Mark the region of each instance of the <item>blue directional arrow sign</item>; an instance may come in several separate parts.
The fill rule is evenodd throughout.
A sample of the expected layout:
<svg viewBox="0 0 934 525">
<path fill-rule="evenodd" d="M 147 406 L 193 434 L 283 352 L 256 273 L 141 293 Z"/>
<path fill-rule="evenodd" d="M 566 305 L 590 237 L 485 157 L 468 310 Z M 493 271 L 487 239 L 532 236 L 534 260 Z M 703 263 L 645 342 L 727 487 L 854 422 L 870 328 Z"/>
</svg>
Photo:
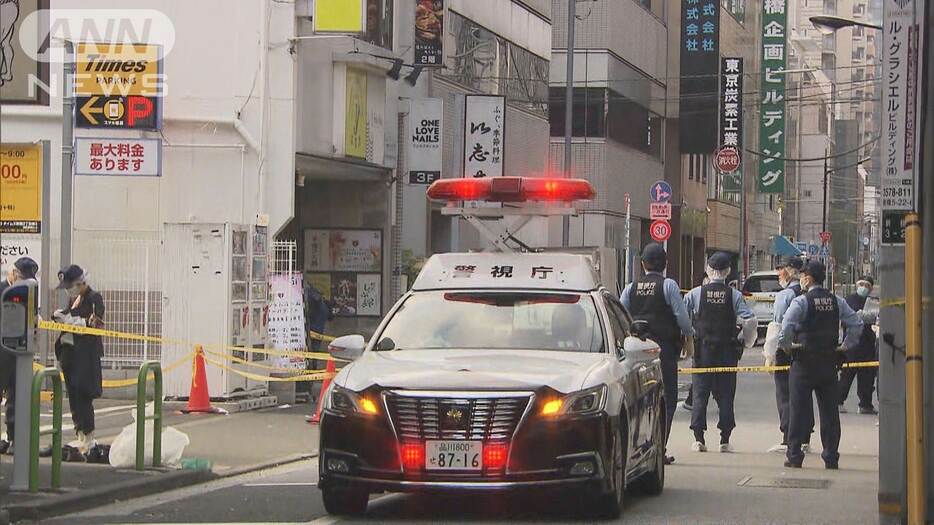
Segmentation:
<svg viewBox="0 0 934 525">
<path fill-rule="evenodd" d="M 670 184 L 662 179 L 652 184 L 650 188 L 650 197 L 653 202 L 662 203 L 669 202 L 672 196 L 672 188 Z"/>
<path fill-rule="evenodd" d="M 809 243 L 807 252 L 810 257 L 814 257 L 818 256 L 820 252 L 820 248 L 818 245 L 814 244 L 810 244 Z"/>
</svg>

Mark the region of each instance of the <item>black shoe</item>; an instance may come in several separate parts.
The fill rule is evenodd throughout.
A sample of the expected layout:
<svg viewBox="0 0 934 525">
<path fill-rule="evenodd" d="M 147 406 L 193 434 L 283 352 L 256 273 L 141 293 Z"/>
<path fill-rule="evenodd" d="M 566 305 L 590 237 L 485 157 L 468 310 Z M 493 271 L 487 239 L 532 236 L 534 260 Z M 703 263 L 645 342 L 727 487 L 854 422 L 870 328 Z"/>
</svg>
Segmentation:
<svg viewBox="0 0 934 525">
<path fill-rule="evenodd" d="M 673 456 L 667 455 L 664 458 L 664 464 L 666 465 L 670 465 L 674 463 L 675 462 L 675 458 Z"/>
<path fill-rule="evenodd" d="M 838 470 L 839 468 L 838 462 L 831 462 L 825 461 L 825 469 L 830 470 Z"/>
<path fill-rule="evenodd" d="M 878 412 L 875 408 L 871 406 L 867 407 L 859 406 L 857 412 L 858 414 L 867 415 L 876 415 L 879 413 Z"/>
<path fill-rule="evenodd" d="M 802 468 L 802 464 L 800 463 L 793 462 L 789 460 L 784 461 L 784 466 L 787 468 L 793 468 L 798 469 Z"/>
<path fill-rule="evenodd" d="M 51 445 L 48 446 L 40 448 L 38 454 L 40 458 L 44 458 L 51 457 L 52 455 L 53 449 Z"/>
<path fill-rule="evenodd" d="M 7 452 L 10 448 L 10 442 L 9 442 L 5 440 L 0 440 L 0 454 L 6 454 Z"/>
</svg>

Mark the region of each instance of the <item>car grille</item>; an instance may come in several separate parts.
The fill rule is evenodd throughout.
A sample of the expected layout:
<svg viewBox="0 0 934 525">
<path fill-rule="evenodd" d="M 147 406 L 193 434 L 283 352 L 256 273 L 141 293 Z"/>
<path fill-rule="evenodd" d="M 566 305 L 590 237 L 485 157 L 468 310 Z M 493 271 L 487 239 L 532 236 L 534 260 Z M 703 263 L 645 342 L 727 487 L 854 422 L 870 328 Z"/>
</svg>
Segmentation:
<svg viewBox="0 0 934 525">
<path fill-rule="evenodd" d="M 400 440 L 411 440 L 447 439 L 456 440 L 482 440 L 487 441 L 510 440 L 530 401 L 530 394 L 523 393 L 507 397 L 433 397 L 418 396 L 387 392 L 386 401 L 392 421 Z M 445 415 L 454 412 L 463 414 L 462 419 L 455 421 Z"/>
</svg>

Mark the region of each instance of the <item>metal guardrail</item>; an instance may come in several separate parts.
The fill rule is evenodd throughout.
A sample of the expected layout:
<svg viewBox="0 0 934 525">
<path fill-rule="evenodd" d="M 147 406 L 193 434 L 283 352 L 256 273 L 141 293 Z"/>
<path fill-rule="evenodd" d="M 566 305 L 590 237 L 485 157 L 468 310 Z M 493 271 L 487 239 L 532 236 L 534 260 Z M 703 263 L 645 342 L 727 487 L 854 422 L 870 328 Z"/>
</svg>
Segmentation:
<svg viewBox="0 0 934 525">
<path fill-rule="evenodd" d="M 163 388 L 163 375 L 161 366 L 158 361 L 146 361 L 141 365 L 137 381 L 136 456 L 136 470 L 141 471 L 145 469 L 145 429 L 147 420 L 153 420 L 153 448 L 152 467 L 161 467 L 162 451 L 162 426 L 163 418 L 162 414 L 163 402 L 162 396 Z M 154 410 L 152 416 L 146 416 L 146 390 L 149 372 L 153 373 L 154 397 Z"/>
<path fill-rule="evenodd" d="M 39 447 L 40 435 L 53 435 L 52 450 L 51 479 L 51 489 L 58 489 L 61 485 L 62 439 L 62 391 L 61 372 L 55 368 L 49 368 L 38 371 L 34 374 L 32 385 L 30 412 L 29 471 L 29 491 L 33 493 L 38 492 L 39 486 Z M 52 403 L 53 413 L 52 429 L 40 432 L 40 400 L 42 387 L 46 378 L 51 379 L 53 387 Z"/>
</svg>

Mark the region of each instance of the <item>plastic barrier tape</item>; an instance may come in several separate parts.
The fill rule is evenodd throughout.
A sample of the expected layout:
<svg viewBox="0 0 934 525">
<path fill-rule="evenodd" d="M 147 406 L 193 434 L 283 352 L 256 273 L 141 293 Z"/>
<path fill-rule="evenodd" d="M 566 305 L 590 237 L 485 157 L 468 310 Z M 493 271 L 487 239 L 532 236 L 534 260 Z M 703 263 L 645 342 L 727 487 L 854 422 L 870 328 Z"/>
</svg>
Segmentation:
<svg viewBox="0 0 934 525">
<path fill-rule="evenodd" d="M 267 381 L 284 382 L 315 381 L 333 377 L 335 374 L 324 372 L 318 372 L 289 377 L 271 377 L 238 370 L 208 356 L 204 355 L 203 357 L 205 361 L 223 369 L 249 379 L 263 382 Z"/>
<path fill-rule="evenodd" d="M 218 359 L 229 360 L 248 366 L 279 372 L 291 373 L 296 375 L 317 372 L 322 372 L 325 370 L 312 370 L 278 367 L 257 362 L 252 362 L 248 360 L 234 356 L 223 354 L 209 350 L 203 350 L 207 353 Z"/>
<path fill-rule="evenodd" d="M 121 380 L 103 380 L 102 383 L 103 388 L 120 388 L 134 386 L 138 383 L 138 377 Z M 173 370 L 186 362 L 194 356 L 194 352 L 192 352 L 169 365 L 169 366 L 163 369 L 163 372 L 167 372 Z M 33 366 L 34 371 L 44 370 L 46 368 L 34 361 Z M 64 375 L 61 374 L 62 381 L 64 381 Z M 152 378 L 153 374 L 150 373 L 148 377 Z"/>
<path fill-rule="evenodd" d="M 725 367 L 691 367 L 679 368 L 678 372 L 684 374 L 724 373 L 736 373 L 765 372 L 770 373 L 790 370 L 790 366 L 747 366 Z M 843 368 L 870 368 L 879 366 L 879 361 L 866 361 L 864 362 L 853 362 L 844 364 Z"/>
</svg>

